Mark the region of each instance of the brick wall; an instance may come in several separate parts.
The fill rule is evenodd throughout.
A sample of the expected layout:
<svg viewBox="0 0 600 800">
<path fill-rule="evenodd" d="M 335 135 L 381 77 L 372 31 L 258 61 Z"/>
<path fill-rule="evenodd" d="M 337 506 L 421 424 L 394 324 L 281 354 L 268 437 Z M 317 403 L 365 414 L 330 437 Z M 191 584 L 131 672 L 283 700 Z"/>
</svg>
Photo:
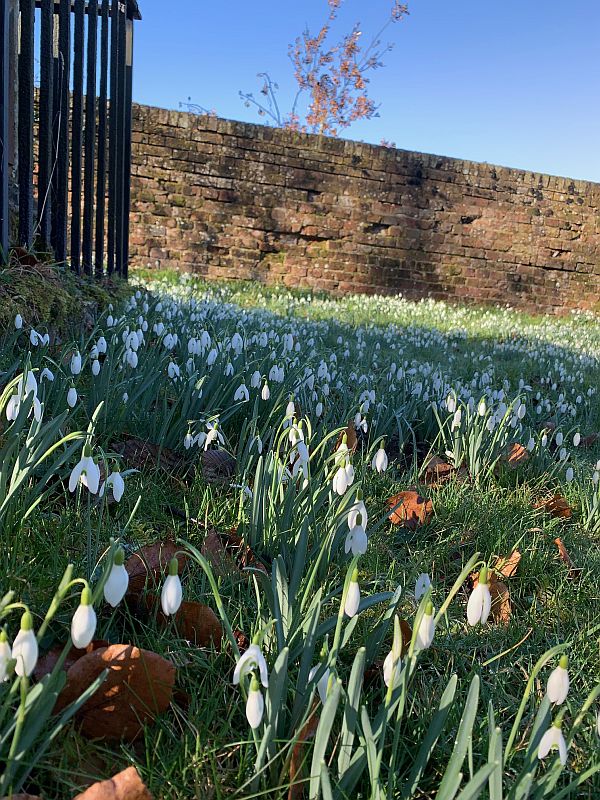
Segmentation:
<svg viewBox="0 0 600 800">
<path fill-rule="evenodd" d="M 449 158 L 370 145 L 136 105 L 134 112 L 131 241 L 132 264 L 140 266 L 170 267 L 214 278 L 234 278 L 312 287 L 335 292 L 402 292 L 406 295 L 506 303 L 526 309 L 600 308 L 600 185 Z"/>
</svg>

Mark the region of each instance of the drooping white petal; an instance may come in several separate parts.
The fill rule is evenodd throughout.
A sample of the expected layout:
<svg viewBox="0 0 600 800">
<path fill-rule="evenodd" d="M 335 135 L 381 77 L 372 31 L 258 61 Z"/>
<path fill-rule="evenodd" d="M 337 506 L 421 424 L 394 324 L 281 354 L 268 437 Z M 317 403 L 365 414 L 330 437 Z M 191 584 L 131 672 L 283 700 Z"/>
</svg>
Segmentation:
<svg viewBox="0 0 600 800">
<path fill-rule="evenodd" d="M 549 677 L 547 687 L 547 694 L 551 703 L 562 704 L 566 699 L 569 689 L 569 679 L 568 670 L 559 666 L 554 669 Z"/>
<path fill-rule="evenodd" d="M 264 700 L 261 691 L 251 689 L 248 694 L 246 705 L 246 717 L 252 729 L 255 729 L 259 727 L 261 723 L 264 711 Z"/>
<path fill-rule="evenodd" d="M 424 614 L 420 623 L 415 642 L 415 650 L 420 651 L 429 648 L 432 644 L 435 632 L 435 627 L 433 615 Z"/>
<path fill-rule="evenodd" d="M 351 581 L 348 590 L 345 602 L 344 609 L 346 615 L 351 618 L 355 616 L 358 611 L 360 600 L 360 591 L 359 584 L 355 581 Z"/>
<path fill-rule="evenodd" d="M 181 604 L 183 595 L 181 582 L 178 575 L 168 575 L 163 585 L 161 592 L 161 606 L 163 613 L 167 616 L 174 614 L 178 611 Z"/>
<path fill-rule="evenodd" d="M 21 629 L 15 638 L 12 649 L 12 657 L 16 659 L 15 672 L 19 677 L 30 676 L 34 669 L 38 659 L 38 646 L 34 631 Z"/>
<path fill-rule="evenodd" d="M 104 598 L 112 607 L 116 607 L 124 597 L 128 587 L 129 580 L 129 576 L 124 565 L 113 564 L 104 587 Z"/>
<path fill-rule="evenodd" d="M 415 598 L 417 601 L 421 599 L 431 586 L 431 581 L 429 575 L 426 573 L 421 573 L 417 578 L 415 586 Z"/>
<path fill-rule="evenodd" d="M 96 615 L 92 605 L 86 605 L 80 604 L 76 610 L 71 623 L 71 636 L 74 647 L 81 649 L 85 648 L 89 645 L 93 638 L 95 633 L 97 621 Z"/>
</svg>

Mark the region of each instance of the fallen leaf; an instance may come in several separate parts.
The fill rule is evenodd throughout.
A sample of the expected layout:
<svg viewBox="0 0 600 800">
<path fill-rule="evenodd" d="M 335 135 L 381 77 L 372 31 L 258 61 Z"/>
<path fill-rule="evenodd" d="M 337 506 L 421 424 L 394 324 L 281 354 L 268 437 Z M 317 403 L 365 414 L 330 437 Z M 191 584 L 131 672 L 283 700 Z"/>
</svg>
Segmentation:
<svg viewBox="0 0 600 800">
<path fill-rule="evenodd" d="M 417 491 L 410 490 L 401 492 L 390 498 L 387 502 L 388 507 L 393 510 L 389 513 L 389 518 L 392 523 L 414 530 L 418 527 L 427 523 L 430 519 L 433 512 L 433 507 L 431 501 L 422 497 Z"/>
<path fill-rule="evenodd" d="M 142 781 L 136 768 L 132 766 L 124 770 L 108 780 L 96 783 L 82 793 L 77 795 L 73 800 L 152 800 L 152 796 Z"/>
<path fill-rule="evenodd" d="M 46 675 L 51 673 L 63 652 L 64 646 L 55 646 L 39 658 L 33 673 L 36 680 L 39 681 Z M 109 641 L 98 639 L 93 641 L 84 649 L 72 647 L 67 654 L 62 669 L 66 671 L 80 658 L 87 654 L 95 650 L 109 646 Z"/>
<path fill-rule="evenodd" d="M 244 632 L 237 628 L 232 632 L 236 642 L 241 655 L 249 648 L 251 642 L 248 636 Z"/>
<path fill-rule="evenodd" d="M 491 616 L 496 623 L 508 624 L 512 615 L 512 611 L 509 590 L 505 582 L 499 579 L 498 575 L 508 578 L 513 577 L 521 560 L 521 553 L 516 549 L 508 558 L 498 557 L 494 566 L 488 573 L 488 582 L 492 601 Z M 472 590 L 478 585 L 480 573 L 476 572 L 470 575 Z"/>
<path fill-rule="evenodd" d="M 529 453 L 526 447 L 519 443 L 514 443 L 512 444 L 505 457 L 506 462 L 511 469 L 515 469 L 520 465 L 529 459 Z"/>
<path fill-rule="evenodd" d="M 150 596 L 146 596 L 145 600 L 149 611 L 156 610 L 157 619 L 160 625 L 165 627 L 173 622 L 175 629 L 180 637 L 200 647 L 214 647 L 220 650 L 223 631 L 218 618 L 215 613 L 209 606 L 193 601 L 183 601 L 177 613 L 172 617 L 165 616 L 160 608 L 158 598 Z"/>
<path fill-rule="evenodd" d="M 129 576 L 129 583 L 127 592 L 128 596 L 141 594 L 145 587 L 157 589 L 166 576 L 170 560 L 177 554 L 180 575 L 183 570 L 187 557 L 173 541 L 168 540 L 164 542 L 158 542 L 144 546 L 128 558 L 124 566 Z"/>
<path fill-rule="evenodd" d="M 169 707 L 172 696 L 176 671 L 173 664 L 155 653 L 124 644 L 114 644 L 94 651 L 78 659 L 68 671 L 66 684 L 57 701 L 55 712 L 59 712 L 77 699 L 104 670 L 109 670 L 106 678 L 92 697 L 88 699 L 74 716 L 80 724 L 82 733 L 89 739 L 132 740 L 140 733 L 145 723 L 152 721 Z"/>
<path fill-rule="evenodd" d="M 568 576 L 572 579 L 576 579 L 581 575 L 582 569 L 575 566 L 565 546 L 559 536 L 555 540 L 558 550 L 561 559 L 569 569 Z"/>
<path fill-rule="evenodd" d="M 448 482 L 452 477 L 456 471 L 454 467 L 443 459 L 435 455 L 429 458 L 423 465 L 423 479 L 426 484 L 436 487 Z"/>
<path fill-rule="evenodd" d="M 224 483 L 230 480 L 235 473 L 236 469 L 236 459 L 225 450 L 209 450 L 202 452 L 201 456 L 202 474 L 205 480 L 209 483 Z"/>
<path fill-rule="evenodd" d="M 235 575 L 249 567 L 257 569 L 267 573 L 267 569 L 248 545 L 236 534 L 231 531 L 223 533 L 211 529 L 207 533 L 202 546 L 201 551 L 219 575 L 223 577 Z"/>
<path fill-rule="evenodd" d="M 579 446 L 582 448 L 587 449 L 593 447 L 596 443 L 600 437 L 600 434 L 596 432 L 597 433 L 592 433 L 586 436 L 581 438 Z"/>
<path fill-rule="evenodd" d="M 514 575 L 521 560 L 521 552 L 515 549 L 512 554 L 507 558 L 498 558 L 496 563 L 494 569 L 505 577 L 509 578 Z"/>
<path fill-rule="evenodd" d="M 288 794 L 288 800 L 301 800 L 304 794 L 306 778 L 306 772 L 305 767 L 308 755 L 308 751 L 307 742 L 314 737 L 319 723 L 319 716 L 316 712 L 319 702 L 315 700 L 311 709 L 308 719 L 300 731 L 297 739 L 292 750 L 289 771 L 290 784 Z"/>
<path fill-rule="evenodd" d="M 557 494 L 552 497 L 541 500 L 533 504 L 534 509 L 540 509 L 555 517 L 569 519 L 572 515 L 572 510 L 567 501 L 562 495 Z"/>
</svg>

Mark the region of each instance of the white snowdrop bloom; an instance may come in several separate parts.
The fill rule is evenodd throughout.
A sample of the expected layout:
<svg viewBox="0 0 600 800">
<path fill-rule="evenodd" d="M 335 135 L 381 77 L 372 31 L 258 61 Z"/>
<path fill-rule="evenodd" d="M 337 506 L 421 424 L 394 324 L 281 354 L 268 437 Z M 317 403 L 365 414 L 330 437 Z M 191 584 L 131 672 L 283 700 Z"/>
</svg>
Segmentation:
<svg viewBox="0 0 600 800">
<path fill-rule="evenodd" d="M 126 594 L 129 582 L 129 575 L 124 565 L 125 553 L 122 547 L 119 547 L 115 553 L 110 573 L 103 588 L 104 598 L 112 607 L 116 607 L 122 600 Z"/>
<path fill-rule="evenodd" d="M 81 601 L 73 616 L 71 624 L 71 637 L 75 648 L 84 649 L 89 645 L 93 638 L 96 630 L 97 618 L 91 602 L 91 590 L 86 586 L 81 593 Z"/>
<path fill-rule="evenodd" d="M 564 703 L 568 694 L 569 688 L 568 657 L 564 655 L 560 657 L 559 665 L 552 672 L 548 679 L 547 688 L 547 694 L 551 703 L 560 704 Z"/>
<path fill-rule="evenodd" d="M 109 314 L 106 321 L 107 322 L 107 326 L 108 328 L 112 328 L 114 326 L 115 322 L 115 321 L 112 315 Z"/>
<path fill-rule="evenodd" d="M 372 460 L 371 465 L 372 469 L 376 471 L 380 474 L 386 471 L 388 464 L 388 457 L 384 448 L 382 444 L 375 454 Z"/>
<path fill-rule="evenodd" d="M 345 553 L 352 552 L 353 556 L 366 554 L 368 543 L 368 538 L 362 524 L 358 524 L 348 531 L 345 542 Z"/>
<path fill-rule="evenodd" d="M 581 436 L 579 432 L 576 432 L 573 437 L 573 446 L 578 447 L 581 441 Z"/>
<path fill-rule="evenodd" d="M 98 359 L 96 359 L 92 362 L 91 369 L 92 373 L 95 378 L 100 372 L 101 367 L 100 363 Z"/>
<path fill-rule="evenodd" d="M 184 442 L 183 443 L 186 450 L 190 449 L 193 445 L 194 441 L 194 437 L 192 435 L 190 431 L 189 430 L 184 438 Z"/>
<path fill-rule="evenodd" d="M 394 634 L 392 647 L 384 660 L 383 671 L 384 682 L 387 688 L 390 686 L 394 672 L 396 673 L 396 678 L 395 685 L 398 685 L 400 675 L 400 671 L 397 667 L 400 661 L 403 647 L 402 633 L 399 619 L 397 615 L 394 616 Z"/>
<path fill-rule="evenodd" d="M 92 494 L 96 494 L 99 490 L 100 472 L 99 466 L 94 462 L 91 451 L 91 447 L 86 443 L 83 448 L 81 459 L 71 472 L 69 480 L 69 491 L 74 492 L 79 482 L 85 486 Z"/>
<path fill-rule="evenodd" d="M 494 416 L 490 416 L 487 421 L 486 424 L 486 429 L 490 432 L 492 432 L 495 428 L 496 424 L 496 420 Z"/>
<path fill-rule="evenodd" d="M 250 384 L 251 382 L 251 388 L 255 389 L 259 387 L 261 382 L 261 376 L 260 372 L 257 370 L 252 374 Z"/>
<path fill-rule="evenodd" d="M 40 375 L 40 383 L 44 380 L 48 380 L 49 382 L 53 382 L 54 380 L 54 375 L 49 368 L 44 368 Z"/>
<path fill-rule="evenodd" d="M 99 353 L 98 347 L 95 343 L 91 348 L 89 354 L 89 356 L 90 360 L 94 360 L 98 359 Z"/>
<path fill-rule="evenodd" d="M 449 394 L 446 399 L 446 407 L 449 413 L 454 414 L 457 408 L 456 398 L 453 394 Z"/>
<path fill-rule="evenodd" d="M 35 347 L 40 346 L 47 346 L 49 343 L 49 333 L 41 334 L 32 328 L 30 332 L 30 341 L 31 345 Z"/>
<path fill-rule="evenodd" d="M 236 686 L 244 676 L 255 670 L 259 671 L 261 684 L 266 688 L 268 687 L 268 670 L 266 661 L 258 644 L 253 642 L 238 660 L 235 667 L 232 682 Z"/>
<path fill-rule="evenodd" d="M 67 403 L 70 408 L 74 408 L 77 402 L 78 396 L 76 388 L 72 385 L 69 389 L 67 393 Z"/>
<path fill-rule="evenodd" d="M 333 478 L 332 487 L 335 492 L 339 495 L 342 496 L 348 488 L 348 484 L 346 472 L 345 468 L 341 465 L 336 471 Z"/>
<path fill-rule="evenodd" d="M 467 606 L 467 618 L 469 626 L 474 626 L 479 623 L 484 624 L 487 622 L 491 609 L 491 596 L 489 586 L 487 582 L 487 568 L 483 567 L 479 573 L 479 581 L 477 585 L 470 595 Z"/>
<path fill-rule="evenodd" d="M 237 331 L 233 336 L 231 340 L 231 345 L 234 350 L 238 356 L 242 352 L 243 348 L 243 339 Z"/>
<path fill-rule="evenodd" d="M 138 356 L 135 350 L 129 349 L 126 353 L 126 361 L 129 366 L 133 369 L 137 368 L 138 364 Z"/>
<path fill-rule="evenodd" d="M 123 478 L 119 470 L 113 470 L 101 487 L 98 495 L 103 498 L 105 490 L 110 488 L 112 489 L 113 497 L 116 502 L 120 502 L 124 492 L 125 486 Z"/>
<path fill-rule="evenodd" d="M 598 485 L 598 484 L 600 480 L 600 472 L 596 469 L 593 473 L 592 478 L 592 482 L 594 486 Z"/>
<path fill-rule="evenodd" d="M 315 409 L 315 414 L 317 418 L 321 417 L 323 413 L 323 403 L 319 401 L 316 406 Z"/>
<path fill-rule="evenodd" d="M 256 729 L 260 726 L 264 712 L 264 700 L 258 680 L 253 675 L 251 682 L 250 689 L 248 693 L 246 704 L 246 716 L 249 724 L 252 729 Z"/>
<path fill-rule="evenodd" d="M 572 482 L 574 477 L 574 471 L 572 467 L 568 467 L 565 474 L 565 478 L 567 482 L 568 483 Z"/>
<path fill-rule="evenodd" d="M 218 356 L 218 351 L 214 348 L 209 351 L 209 352 L 206 360 L 207 366 L 211 366 L 215 363 Z"/>
<path fill-rule="evenodd" d="M 11 648 L 7 636 L 6 632 L 3 628 L 0 632 L 0 684 L 9 679 L 9 663 L 12 658 Z"/>
<path fill-rule="evenodd" d="M 567 761 L 567 748 L 563 733 L 559 725 L 553 723 L 541 738 L 538 750 L 538 759 L 544 759 L 554 748 L 558 749 L 559 756 L 562 766 L 565 766 Z"/>
<path fill-rule="evenodd" d="M 246 386 L 243 382 L 235 392 L 234 397 L 234 401 L 238 401 L 247 402 L 249 399 L 249 393 Z"/>
<path fill-rule="evenodd" d="M 348 512 L 347 522 L 350 530 L 358 525 L 362 525 L 366 529 L 368 521 L 368 515 L 366 507 L 361 497 L 359 496 L 360 492 L 357 495 L 357 500 L 351 507 Z"/>
<path fill-rule="evenodd" d="M 358 582 L 358 570 L 354 569 L 348 589 L 344 605 L 344 613 L 350 618 L 354 617 L 358 611 L 360 603 L 360 590 Z"/>
<path fill-rule="evenodd" d="M 122 401 L 125 405 L 128 402 L 129 396 L 127 392 L 124 392 L 122 396 Z"/>
<path fill-rule="evenodd" d="M 227 377 L 231 377 L 234 373 L 234 368 L 231 362 L 228 362 L 226 366 L 224 371 L 224 375 Z"/>
<path fill-rule="evenodd" d="M 96 346 L 99 354 L 106 354 L 107 352 L 107 344 L 106 340 L 104 336 L 100 336 L 97 342 Z"/>
<path fill-rule="evenodd" d="M 483 396 L 479 402 L 477 409 L 477 412 L 480 417 L 484 417 L 486 413 L 487 410 L 485 398 Z"/>
<path fill-rule="evenodd" d="M 533 437 L 530 437 L 530 438 L 527 445 L 527 449 L 530 453 L 534 450 L 535 446 L 535 441 Z"/>
<path fill-rule="evenodd" d="M 327 667 L 317 682 L 317 689 L 321 703 L 324 705 L 326 703 L 329 680 L 331 673 Z M 322 666 L 320 663 L 311 668 L 308 678 L 309 683 L 312 681 Z"/>
<path fill-rule="evenodd" d="M 33 620 L 30 612 L 26 611 L 22 616 L 20 625 L 20 629 L 13 643 L 12 650 L 12 658 L 16 660 L 15 667 L 15 673 L 20 677 L 27 677 L 31 675 L 37 663 L 38 657 L 38 646 L 33 627 Z"/>
<path fill-rule="evenodd" d="M 265 382 L 262 389 L 261 393 L 261 397 L 263 401 L 268 401 L 270 398 L 270 391 L 269 386 L 267 382 Z"/>
<path fill-rule="evenodd" d="M 556 434 L 555 439 L 555 443 L 559 448 L 562 444 L 564 439 L 563 434 L 560 430 Z"/>
<path fill-rule="evenodd" d="M 16 330 L 21 330 L 23 326 L 23 319 L 21 315 L 22 314 L 17 313 L 15 317 L 14 324 Z"/>
<path fill-rule="evenodd" d="M 414 595 L 416 600 L 419 601 L 431 587 L 432 585 L 430 577 L 427 573 L 421 573 L 416 580 L 415 587 L 415 591 Z"/>
<path fill-rule="evenodd" d="M 429 648 L 432 644 L 435 632 L 434 613 L 433 606 L 429 601 L 425 607 L 425 612 L 420 622 L 415 641 L 415 651 L 418 652 Z"/>
<path fill-rule="evenodd" d="M 559 452 L 559 460 L 563 461 L 567 459 L 567 455 L 568 455 L 566 447 L 562 447 Z"/>
<path fill-rule="evenodd" d="M 70 370 L 73 375 L 77 375 L 81 373 L 82 365 L 82 359 L 81 355 L 79 351 L 75 351 L 71 357 L 70 366 Z"/>
<path fill-rule="evenodd" d="M 171 380 L 177 380 L 180 376 L 180 369 L 178 365 L 173 361 L 171 361 L 168 366 L 167 370 L 168 376 Z"/>
<path fill-rule="evenodd" d="M 345 471 L 347 486 L 349 486 L 354 482 L 355 473 L 353 465 L 349 461 L 345 467 Z"/>
<path fill-rule="evenodd" d="M 548 442 L 548 438 L 547 434 L 543 434 L 541 441 L 541 445 L 544 449 L 547 446 Z"/>
<path fill-rule="evenodd" d="M 526 405 L 523 403 L 521 403 L 518 408 L 517 415 L 518 419 L 521 420 L 525 417 L 526 411 Z"/>
<path fill-rule="evenodd" d="M 460 428 L 462 417 L 462 412 L 460 408 L 454 412 L 454 414 L 451 426 L 451 430 L 453 431 Z"/>
<path fill-rule="evenodd" d="M 173 557 L 169 562 L 168 575 L 164 582 L 161 592 L 161 606 L 163 613 L 167 616 L 175 614 L 179 609 L 181 605 L 183 595 L 181 582 L 178 574 L 179 566 L 177 557 Z"/>
</svg>

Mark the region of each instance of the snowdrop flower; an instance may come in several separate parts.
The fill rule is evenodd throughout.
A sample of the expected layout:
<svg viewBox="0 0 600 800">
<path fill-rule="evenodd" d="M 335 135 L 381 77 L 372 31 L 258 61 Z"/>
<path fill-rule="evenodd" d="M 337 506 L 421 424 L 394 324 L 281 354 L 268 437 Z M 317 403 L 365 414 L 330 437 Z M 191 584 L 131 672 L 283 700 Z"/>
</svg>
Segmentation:
<svg viewBox="0 0 600 800">
<path fill-rule="evenodd" d="M 0 684 L 8 680 L 9 674 L 9 663 L 12 658 L 11 648 L 10 647 L 6 632 L 3 628 L 0 632 Z"/>
<path fill-rule="evenodd" d="M 103 590 L 105 601 L 115 608 L 121 601 L 125 595 L 128 587 L 129 579 L 128 573 L 124 565 L 125 553 L 123 548 L 119 547 L 115 553 L 112 566 Z"/>
<path fill-rule="evenodd" d="M 220 443 L 224 445 L 224 438 L 220 431 L 219 427 L 218 420 L 215 420 L 214 424 L 207 422 L 206 427 L 208 432 L 205 436 L 204 445 L 204 450 L 206 451 L 212 442 L 216 440 Z M 200 441 L 199 442 L 199 446 L 201 446 Z"/>
<path fill-rule="evenodd" d="M 569 467 L 566 471 L 565 476 L 567 483 L 569 483 L 573 481 L 574 475 L 574 471 L 572 467 Z"/>
<path fill-rule="evenodd" d="M 321 417 L 323 413 L 323 403 L 319 401 L 316 406 L 315 411 L 317 418 Z"/>
<path fill-rule="evenodd" d="M 16 660 L 15 667 L 15 672 L 20 677 L 26 677 L 30 676 L 36 665 L 38 658 L 38 646 L 33 627 L 33 620 L 30 612 L 26 611 L 22 616 L 20 625 L 20 629 L 13 643 L 12 652 L 12 658 Z"/>
<path fill-rule="evenodd" d="M 40 375 L 40 382 L 44 380 L 48 380 L 49 382 L 53 382 L 54 380 L 54 375 L 49 368 L 44 368 Z"/>
<path fill-rule="evenodd" d="M 487 581 L 488 575 L 487 567 L 483 567 L 479 573 L 479 581 L 469 598 L 467 606 L 467 618 L 469 626 L 474 626 L 479 623 L 485 624 L 489 616 L 491 609 L 491 596 L 489 586 Z"/>
<path fill-rule="evenodd" d="M 85 649 L 91 642 L 95 633 L 97 622 L 96 614 L 91 603 L 91 592 L 87 586 L 82 590 L 80 604 L 74 614 L 71 624 L 71 636 L 74 647 L 81 649 Z"/>
<path fill-rule="evenodd" d="M 383 673 L 385 685 L 389 688 L 392 678 L 402 654 L 403 643 L 401 627 L 399 618 L 396 614 L 394 617 L 394 632 L 392 648 L 385 658 L 383 666 Z M 399 677 L 397 672 L 397 678 Z"/>
<path fill-rule="evenodd" d="M 485 398 L 483 396 L 479 402 L 477 409 L 477 412 L 480 417 L 484 417 L 486 413 L 487 410 Z"/>
<path fill-rule="evenodd" d="M 184 438 L 184 442 L 183 443 L 186 450 L 190 449 L 194 443 L 194 438 L 191 433 L 192 432 L 188 431 Z"/>
<path fill-rule="evenodd" d="M 362 499 L 362 494 L 359 489 L 356 496 L 357 499 L 353 506 L 349 509 L 348 514 L 347 521 L 349 529 L 351 530 L 359 524 L 366 528 L 368 521 L 368 515 L 366 507 Z"/>
<path fill-rule="evenodd" d="M 270 397 L 270 390 L 267 382 L 265 380 L 261 393 L 261 397 L 263 401 L 268 401 Z"/>
<path fill-rule="evenodd" d="M 122 396 L 122 400 L 123 404 L 126 404 L 128 402 L 129 396 L 127 392 L 124 392 Z"/>
<path fill-rule="evenodd" d="M 178 574 L 179 566 L 178 559 L 175 557 L 170 560 L 168 570 L 168 575 L 163 585 L 161 593 L 161 606 L 163 613 L 167 616 L 174 614 L 178 611 L 182 601 L 182 585 Z"/>
<path fill-rule="evenodd" d="M 567 748 L 563 733 L 562 733 L 560 721 L 556 720 L 544 734 L 540 742 L 538 750 L 538 759 L 544 759 L 554 747 L 558 749 L 561 764 L 565 767 L 567 760 Z"/>
<path fill-rule="evenodd" d="M 23 319 L 21 315 L 22 314 L 17 313 L 15 317 L 14 324 L 16 330 L 21 330 L 23 326 Z"/>
<path fill-rule="evenodd" d="M 376 471 L 380 474 L 386 471 L 388 464 L 388 457 L 385 451 L 383 441 L 375 454 L 372 460 L 371 465 L 372 469 Z"/>
<path fill-rule="evenodd" d="M 115 469 L 110 474 L 106 480 L 102 485 L 99 492 L 99 496 L 103 497 L 106 489 L 112 488 L 113 499 L 117 502 L 121 501 L 125 487 L 124 481 L 119 470 Z"/>
<path fill-rule="evenodd" d="M 177 380 L 180 376 L 180 368 L 175 362 L 171 361 L 168 366 L 167 370 L 168 376 L 171 380 Z"/>
<path fill-rule="evenodd" d="M 419 601 L 425 594 L 429 590 L 432 585 L 429 575 L 425 573 L 421 573 L 417 578 L 415 586 L 415 600 Z"/>
<path fill-rule="evenodd" d="M 107 352 L 107 344 L 106 340 L 104 336 L 100 336 L 97 342 L 96 347 L 99 354 L 106 354 Z"/>
<path fill-rule="evenodd" d="M 73 375 L 77 375 L 81 373 L 82 365 L 82 358 L 79 351 L 75 351 L 71 357 L 70 366 L 70 370 Z"/>
<path fill-rule="evenodd" d="M 246 386 L 243 382 L 235 392 L 234 397 L 234 401 L 240 401 L 247 402 L 249 399 L 249 393 Z"/>
<path fill-rule="evenodd" d="M 456 400 L 455 396 L 452 394 L 448 394 L 446 401 L 446 407 L 449 413 L 454 413 L 457 407 Z"/>
<path fill-rule="evenodd" d="M 452 432 L 460 427 L 462 418 L 462 412 L 460 408 L 455 411 L 452 422 L 451 427 Z"/>
<path fill-rule="evenodd" d="M 562 444 L 564 439 L 563 434 L 560 430 L 556 434 L 555 439 L 555 443 L 559 448 Z"/>
<path fill-rule="evenodd" d="M 361 429 L 365 434 L 368 429 L 368 424 L 365 418 L 363 418 L 361 413 L 357 413 L 354 420 L 354 424 L 357 434 Z"/>
<path fill-rule="evenodd" d="M 39 333 L 32 328 L 30 335 L 30 342 L 33 347 L 40 345 L 45 346 L 49 345 L 49 334 L 47 333 L 43 335 Z"/>
<path fill-rule="evenodd" d="M 368 540 L 362 521 L 357 523 L 354 527 L 350 529 L 346 537 L 345 544 L 345 553 L 349 553 L 351 551 L 353 556 L 362 555 L 366 552 L 368 544 Z M 359 514 L 357 519 L 362 520 Z"/>
<path fill-rule="evenodd" d="M 358 582 L 358 570 L 355 568 L 352 574 L 345 601 L 344 608 L 344 613 L 350 618 L 354 617 L 358 611 L 360 600 L 360 590 Z"/>
<path fill-rule="evenodd" d="M 232 681 L 234 685 L 239 684 L 241 679 L 246 675 L 256 669 L 259 671 L 260 679 L 262 684 L 266 689 L 268 686 L 268 670 L 265 658 L 256 642 L 253 642 L 243 654 L 239 658 L 235 667 Z"/>
<path fill-rule="evenodd" d="M 533 437 L 530 437 L 530 438 L 527 445 L 527 449 L 530 453 L 534 450 L 535 446 L 535 441 Z"/>
<path fill-rule="evenodd" d="M 67 403 L 70 408 L 72 408 L 76 405 L 78 397 L 77 390 L 72 384 L 67 393 Z"/>
<path fill-rule="evenodd" d="M 86 487 L 92 494 L 96 494 L 99 490 L 100 474 L 99 466 L 95 463 L 93 459 L 90 445 L 86 443 L 83 448 L 81 459 L 73 469 L 70 476 L 69 483 L 69 491 L 74 492 L 79 482 Z"/>
<path fill-rule="evenodd" d="M 260 372 L 257 370 L 252 374 L 251 379 L 251 388 L 255 389 L 259 387 L 261 382 L 261 376 Z"/>
<path fill-rule="evenodd" d="M 549 677 L 547 685 L 547 694 L 551 703 L 562 704 L 566 699 L 569 689 L 568 658 L 566 655 L 560 657 L 559 666 L 554 669 Z"/>
<path fill-rule="evenodd" d="M 246 715 L 248 722 L 252 729 L 257 729 L 261 723 L 264 711 L 264 699 L 261 691 L 259 682 L 253 674 L 246 704 Z"/>
<path fill-rule="evenodd" d="M 576 432 L 573 437 L 573 446 L 578 447 L 581 441 L 581 436 L 579 432 Z"/>
<path fill-rule="evenodd" d="M 98 359 L 94 359 L 91 366 L 91 370 L 94 377 L 98 376 L 100 372 L 101 367 L 100 363 Z"/>
<path fill-rule="evenodd" d="M 322 704 L 325 704 L 327 697 L 327 692 L 330 675 L 330 670 L 326 668 L 317 683 L 317 690 Z M 308 678 L 308 682 L 310 683 L 316 675 L 323 665 L 317 664 L 311 668 Z"/>
<path fill-rule="evenodd" d="M 336 470 L 333 478 L 332 485 L 334 492 L 341 496 L 344 494 L 348 487 L 348 483 L 346 471 L 345 467 L 341 466 Z"/>
<path fill-rule="evenodd" d="M 428 602 L 426 605 L 425 612 L 420 622 L 415 641 L 415 651 L 417 652 L 429 648 L 432 644 L 435 632 L 435 627 L 433 615 L 434 611 L 432 603 Z"/>
</svg>

